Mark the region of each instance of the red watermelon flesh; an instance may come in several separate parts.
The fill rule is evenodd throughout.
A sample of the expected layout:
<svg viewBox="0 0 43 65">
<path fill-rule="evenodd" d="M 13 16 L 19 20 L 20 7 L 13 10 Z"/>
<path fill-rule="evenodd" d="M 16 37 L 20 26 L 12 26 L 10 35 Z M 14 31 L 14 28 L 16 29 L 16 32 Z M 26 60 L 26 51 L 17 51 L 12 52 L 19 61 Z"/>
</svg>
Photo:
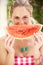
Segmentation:
<svg viewBox="0 0 43 65">
<path fill-rule="evenodd" d="M 8 33 L 16 38 L 19 38 L 17 39 L 21 38 L 25 38 L 29 37 L 40 30 L 41 29 L 41 25 L 37 24 L 33 24 L 31 25 L 18 25 L 8 26 L 7 29 Z"/>
</svg>

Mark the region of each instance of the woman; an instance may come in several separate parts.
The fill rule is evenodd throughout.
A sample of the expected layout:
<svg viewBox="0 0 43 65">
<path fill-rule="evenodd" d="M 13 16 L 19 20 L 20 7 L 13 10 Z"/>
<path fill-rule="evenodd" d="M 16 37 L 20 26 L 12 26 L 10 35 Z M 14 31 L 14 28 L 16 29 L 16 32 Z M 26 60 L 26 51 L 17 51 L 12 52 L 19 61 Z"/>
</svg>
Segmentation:
<svg viewBox="0 0 43 65">
<path fill-rule="evenodd" d="M 6 36 L 1 38 L 0 41 L 0 65 L 14 65 L 14 56 L 32 56 L 30 55 L 34 56 L 35 61 L 35 65 L 40 65 L 40 64 L 42 61 L 43 55 L 42 57 L 43 53 L 43 50 L 42 52 L 43 46 L 43 41 L 42 36 L 43 38 L 43 33 L 41 32 L 37 32 L 39 33 L 35 33 L 31 38 L 22 40 L 15 40 L 14 37 L 7 34 Z M 33 23 L 32 18 L 32 13 L 33 9 L 31 5 L 29 4 L 27 0 L 16 0 L 12 6 L 11 5 L 10 17 L 11 21 L 12 19 L 13 25 L 23 25 L 24 24 L 29 25 Z M 29 49 L 27 51 L 23 51 L 22 53 L 21 49 L 22 47 L 25 48 L 27 47 Z M 21 43 L 21 44 L 20 45 L 20 43 Z M 4 44 L 4 45 L 3 46 L 3 44 Z M 36 54 L 36 52 L 37 52 L 37 53 Z M 40 52 L 41 52 L 41 53 L 40 54 Z"/>
</svg>

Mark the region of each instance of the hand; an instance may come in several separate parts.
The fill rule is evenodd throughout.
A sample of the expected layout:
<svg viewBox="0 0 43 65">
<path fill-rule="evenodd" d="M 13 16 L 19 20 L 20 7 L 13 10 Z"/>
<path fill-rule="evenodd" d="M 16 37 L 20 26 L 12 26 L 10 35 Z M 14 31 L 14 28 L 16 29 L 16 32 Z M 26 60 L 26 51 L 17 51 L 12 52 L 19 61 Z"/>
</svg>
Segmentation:
<svg viewBox="0 0 43 65">
<path fill-rule="evenodd" d="M 10 54 L 14 53 L 13 54 L 15 53 L 14 47 L 13 49 L 15 39 L 14 38 L 13 36 L 7 35 L 5 41 L 5 48 L 8 53 Z"/>
<path fill-rule="evenodd" d="M 39 49 L 42 47 L 43 43 L 43 33 L 41 32 L 37 33 L 34 34 L 35 40 L 35 46 L 38 50 Z"/>
<path fill-rule="evenodd" d="M 41 57 L 40 56 L 40 48 L 41 48 L 43 44 L 43 40 L 42 36 L 43 38 L 43 33 L 41 32 L 37 33 L 35 33 L 34 36 L 35 40 L 34 41 L 35 44 L 34 49 L 34 56 L 37 56 L 35 58 Z"/>
<path fill-rule="evenodd" d="M 14 42 L 15 40 L 13 36 L 7 35 L 5 41 L 5 50 L 7 51 L 7 55 L 5 65 L 14 65 L 14 61 L 15 51 L 13 47 L 14 46 Z"/>
</svg>

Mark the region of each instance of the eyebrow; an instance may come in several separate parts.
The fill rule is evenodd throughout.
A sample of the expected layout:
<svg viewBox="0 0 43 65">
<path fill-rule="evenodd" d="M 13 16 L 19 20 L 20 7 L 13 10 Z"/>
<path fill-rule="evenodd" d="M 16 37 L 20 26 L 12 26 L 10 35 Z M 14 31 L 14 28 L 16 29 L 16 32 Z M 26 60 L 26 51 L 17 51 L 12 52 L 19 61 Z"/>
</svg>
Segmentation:
<svg viewBox="0 0 43 65">
<path fill-rule="evenodd" d="M 22 17 L 24 18 L 28 18 L 28 16 L 26 15 L 24 16 Z"/>
<path fill-rule="evenodd" d="M 19 19 L 21 17 L 18 16 L 13 17 L 16 19 Z M 28 16 L 26 15 L 21 18 L 29 18 L 28 17 Z"/>
<path fill-rule="evenodd" d="M 13 18 L 18 19 L 19 19 L 19 16 L 16 16 Z"/>
</svg>

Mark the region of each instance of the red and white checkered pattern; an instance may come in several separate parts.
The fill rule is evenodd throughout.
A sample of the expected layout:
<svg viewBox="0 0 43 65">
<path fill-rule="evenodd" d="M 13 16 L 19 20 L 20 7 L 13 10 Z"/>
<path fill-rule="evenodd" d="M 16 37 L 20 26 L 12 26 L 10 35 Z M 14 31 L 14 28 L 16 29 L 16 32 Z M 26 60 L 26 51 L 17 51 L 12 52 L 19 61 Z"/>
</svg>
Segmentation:
<svg viewBox="0 0 43 65">
<path fill-rule="evenodd" d="M 14 65 L 34 65 L 34 57 L 33 56 L 25 57 L 19 57 L 15 56 L 14 61 Z"/>
</svg>

